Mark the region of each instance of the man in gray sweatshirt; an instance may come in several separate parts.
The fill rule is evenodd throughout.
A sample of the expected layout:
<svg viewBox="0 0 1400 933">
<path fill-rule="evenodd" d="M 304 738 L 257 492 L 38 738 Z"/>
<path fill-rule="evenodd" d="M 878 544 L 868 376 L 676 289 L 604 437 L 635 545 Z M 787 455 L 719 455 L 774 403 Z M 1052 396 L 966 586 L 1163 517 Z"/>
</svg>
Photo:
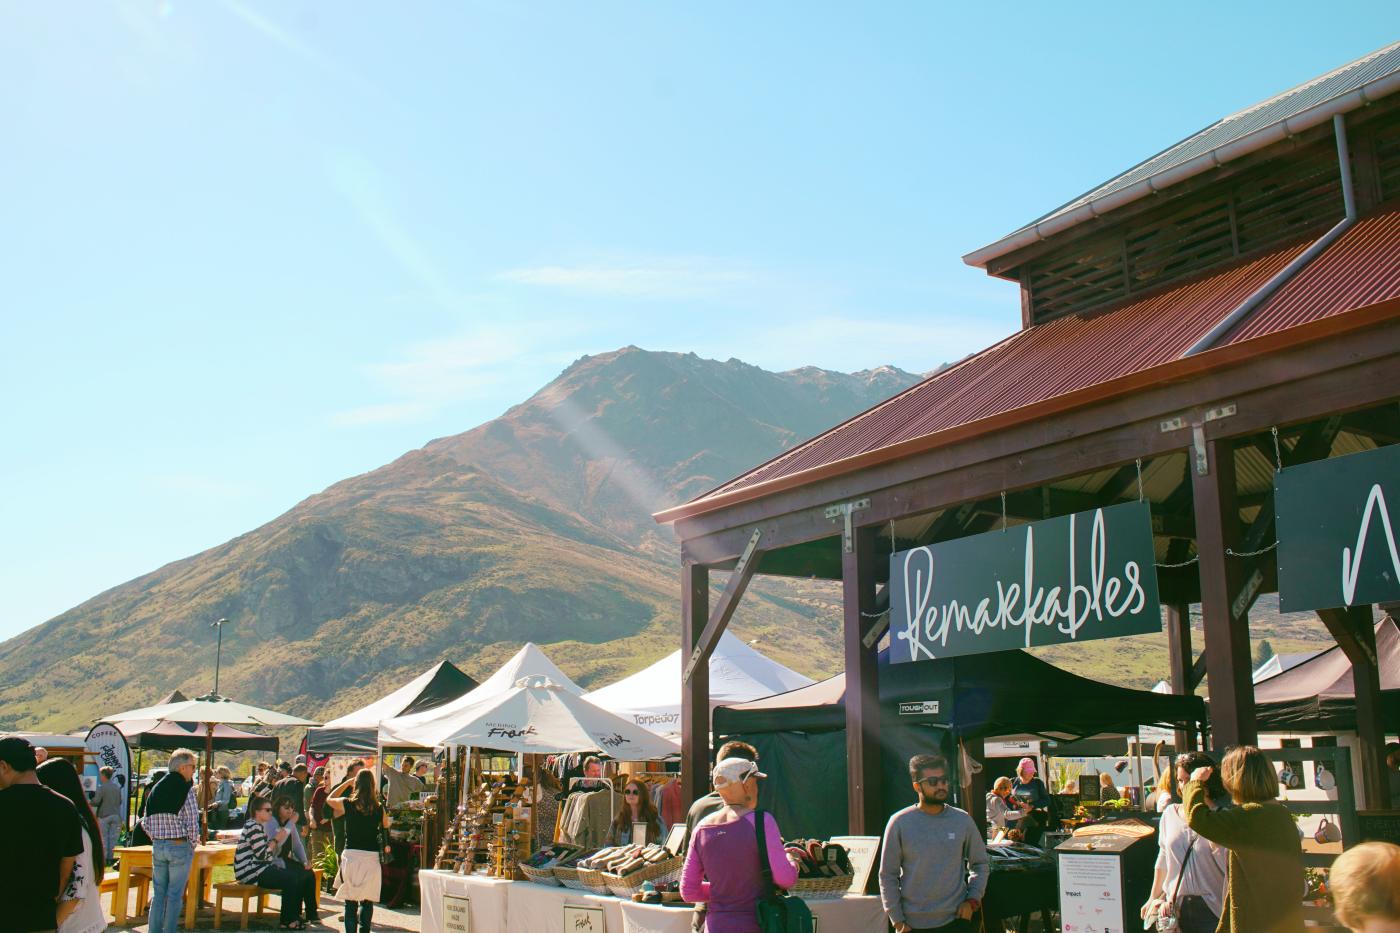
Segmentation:
<svg viewBox="0 0 1400 933">
<path fill-rule="evenodd" d="M 947 761 L 938 755 L 914 755 L 909 764 L 911 781 L 919 802 L 892 815 L 884 833 L 880 860 L 879 883 L 883 906 L 896 933 L 919 933 L 972 931 L 971 920 L 987 888 L 989 864 L 984 841 L 969 813 L 948 805 L 949 775 Z"/>
</svg>

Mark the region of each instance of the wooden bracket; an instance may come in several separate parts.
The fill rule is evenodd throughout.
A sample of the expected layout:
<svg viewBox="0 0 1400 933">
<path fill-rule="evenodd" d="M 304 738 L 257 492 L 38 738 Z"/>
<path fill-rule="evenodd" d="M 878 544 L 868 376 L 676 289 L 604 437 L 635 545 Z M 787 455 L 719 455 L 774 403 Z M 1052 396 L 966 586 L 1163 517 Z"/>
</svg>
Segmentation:
<svg viewBox="0 0 1400 933">
<path fill-rule="evenodd" d="M 755 529 L 727 582 L 726 587 L 699 638 L 683 672 L 683 682 L 689 682 L 696 668 L 703 663 L 707 663 L 715 645 L 731 618 L 756 569 L 763 551 L 757 547 L 763 535 L 761 529 Z"/>
<path fill-rule="evenodd" d="M 867 497 L 827 507 L 824 514 L 829 520 L 843 519 L 843 532 L 842 536 L 843 552 L 848 554 L 853 552 L 853 529 L 852 514 L 857 511 L 868 509 L 871 503 L 871 499 Z"/>
<path fill-rule="evenodd" d="M 1193 663 L 1189 675 L 1189 681 L 1192 689 L 1195 690 L 1205 678 L 1207 671 L 1207 662 L 1204 650 L 1196 659 Z"/>
</svg>

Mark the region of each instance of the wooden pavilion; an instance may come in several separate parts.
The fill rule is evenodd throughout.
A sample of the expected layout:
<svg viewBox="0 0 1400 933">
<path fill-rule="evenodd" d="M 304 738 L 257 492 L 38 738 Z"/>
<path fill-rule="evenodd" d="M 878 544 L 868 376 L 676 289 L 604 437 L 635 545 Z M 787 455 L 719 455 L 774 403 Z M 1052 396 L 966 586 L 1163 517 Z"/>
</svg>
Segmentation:
<svg viewBox="0 0 1400 933">
<path fill-rule="evenodd" d="M 1399 42 L 1216 123 L 965 259 L 1021 286 L 1022 328 L 1006 339 L 693 500 L 656 514 L 659 522 L 673 524 L 681 542 L 683 647 L 687 659 L 683 714 L 684 791 L 690 800 L 704 793 L 710 729 L 706 658 L 756 573 L 839 579 L 843 587 L 850 832 L 880 832 L 877 642 L 889 625 L 885 589 L 890 553 L 993 529 L 1143 498 L 1149 503 L 1175 692 L 1190 693 L 1208 678 L 1212 733 L 1217 747 L 1256 740 L 1248 632 L 1249 610 L 1259 595 L 1277 590 L 1272 476 L 1276 468 L 1400 442 L 1400 81 Z M 1355 668 L 1365 807 L 1386 807 L 1371 605 L 1318 612 Z M 1194 657 L 1188 607 L 1200 603 L 1205 649 Z M 710 574 L 729 572 L 718 603 L 710 605 Z"/>
</svg>

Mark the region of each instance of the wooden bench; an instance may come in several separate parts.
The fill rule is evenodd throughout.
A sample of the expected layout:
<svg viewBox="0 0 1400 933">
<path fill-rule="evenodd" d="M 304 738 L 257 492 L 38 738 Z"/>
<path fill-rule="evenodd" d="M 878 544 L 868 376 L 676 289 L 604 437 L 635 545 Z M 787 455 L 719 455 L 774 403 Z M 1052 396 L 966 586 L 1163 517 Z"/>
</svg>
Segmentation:
<svg viewBox="0 0 1400 933">
<path fill-rule="evenodd" d="M 259 918 L 275 916 L 274 912 L 267 910 L 267 898 L 273 891 L 255 886 L 243 884 L 234 881 L 215 883 L 213 892 L 214 912 L 214 929 L 221 929 L 223 903 L 226 898 L 237 898 L 241 899 L 240 910 L 240 930 L 247 930 L 250 914 L 250 901 L 254 904 L 256 909 L 250 915 Z M 322 869 L 313 869 L 315 888 L 315 904 L 319 910 L 321 890 Z"/>
<path fill-rule="evenodd" d="M 136 892 L 136 907 L 133 915 L 141 915 L 148 910 L 151 881 L 150 869 L 133 869 L 129 875 L 129 891 Z M 104 873 L 103 880 L 98 884 L 99 894 L 109 894 L 115 899 L 118 882 L 118 871 L 109 868 Z"/>
</svg>

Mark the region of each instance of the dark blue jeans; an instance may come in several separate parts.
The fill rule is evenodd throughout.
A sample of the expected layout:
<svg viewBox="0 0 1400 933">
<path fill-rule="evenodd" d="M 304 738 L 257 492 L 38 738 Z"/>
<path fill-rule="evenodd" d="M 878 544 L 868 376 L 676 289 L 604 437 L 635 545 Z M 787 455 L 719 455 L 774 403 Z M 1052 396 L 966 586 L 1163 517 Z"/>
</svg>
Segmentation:
<svg viewBox="0 0 1400 933">
<path fill-rule="evenodd" d="M 286 924 L 302 919 L 304 910 L 305 920 L 317 920 L 315 878 L 312 872 L 295 863 L 288 863 L 286 867 L 269 866 L 257 877 L 257 886 L 261 888 L 281 890 L 280 922 Z"/>
<path fill-rule="evenodd" d="M 374 904 L 370 899 L 363 901 L 346 901 L 344 919 L 345 933 L 362 933 L 370 933 Z"/>
</svg>

